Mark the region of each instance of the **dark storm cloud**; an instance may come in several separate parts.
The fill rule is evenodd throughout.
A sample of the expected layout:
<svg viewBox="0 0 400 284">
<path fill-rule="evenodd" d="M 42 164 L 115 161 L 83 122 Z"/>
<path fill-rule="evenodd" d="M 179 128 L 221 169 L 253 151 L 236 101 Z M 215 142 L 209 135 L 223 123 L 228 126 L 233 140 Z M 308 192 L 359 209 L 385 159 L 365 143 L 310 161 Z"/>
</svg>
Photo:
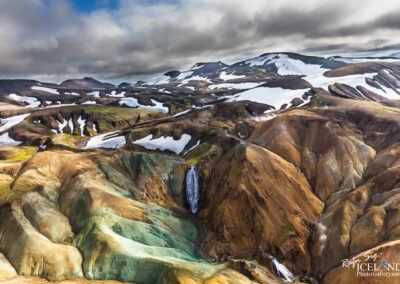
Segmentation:
<svg viewBox="0 0 400 284">
<path fill-rule="evenodd" d="M 215 0 L 157 1 L 120 0 L 119 10 L 100 10 L 82 14 L 76 12 L 70 2 L 65 0 L 1 0 L 0 5 L 0 77 L 32 77 L 53 79 L 87 74 L 103 78 L 116 78 L 162 72 L 198 61 L 231 58 L 271 51 L 321 51 L 379 49 L 399 46 L 400 40 L 399 34 L 400 22 L 398 15 L 400 4 L 394 7 L 393 1 L 383 0 L 378 2 L 373 0 L 361 1 L 340 0 L 331 2 L 312 0 L 295 1 L 283 0 L 264 1 Z"/>
<path fill-rule="evenodd" d="M 387 29 L 399 31 L 400 29 L 400 16 L 399 18 L 400 9 L 396 10 L 398 11 L 394 11 L 367 22 L 363 23 L 358 23 L 349 25 L 339 28 L 330 28 L 325 31 L 325 36 L 327 35 L 333 37 L 342 36 L 365 35 L 373 31 L 380 29 Z M 322 36 L 322 33 L 309 34 L 315 37 Z"/>
</svg>

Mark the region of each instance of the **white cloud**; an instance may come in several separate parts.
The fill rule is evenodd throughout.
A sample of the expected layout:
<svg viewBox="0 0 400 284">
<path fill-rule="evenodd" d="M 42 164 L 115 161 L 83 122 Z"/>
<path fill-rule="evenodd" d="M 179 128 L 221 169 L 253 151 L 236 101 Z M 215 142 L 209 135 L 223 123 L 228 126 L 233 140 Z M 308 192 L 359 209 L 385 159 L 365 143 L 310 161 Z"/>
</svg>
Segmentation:
<svg viewBox="0 0 400 284">
<path fill-rule="evenodd" d="M 0 5 L 0 76 L 16 77 L 55 78 L 74 77 L 83 74 L 93 75 L 101 78 L 147 74 L 164 71 L 199 61 L 222 59 L 251 55 L 271 51 L 294 51 L 328 49 L 352 49 L 379 48 L 392 45 L 400 46 L 400 40 L 397 36 L 400 26 L 396 18 L 400 5 L 390 0 L 373 1 L 339 0 L 330 2 L 314 0 L 302 0 L 300 10 L 297 1 L 281 0 L 266 1 L 262 0 L 204 0 L 158 1 L 121 0 L 118 10 L 109 11 L 103 9 L 87 14 L 78 14 L 68 1 L 55 0 L 49 5 L 42 0 L 1 0 Z"/>
</svg>

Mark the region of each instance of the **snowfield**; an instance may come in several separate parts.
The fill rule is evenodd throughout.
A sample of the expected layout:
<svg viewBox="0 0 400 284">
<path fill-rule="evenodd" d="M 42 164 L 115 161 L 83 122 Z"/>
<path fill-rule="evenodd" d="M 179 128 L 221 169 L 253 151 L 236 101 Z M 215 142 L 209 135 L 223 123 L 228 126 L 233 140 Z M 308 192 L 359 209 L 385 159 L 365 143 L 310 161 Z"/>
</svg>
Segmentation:
<svg viewBox="0 0 400 284">
<path fill-rule="evenodd" d="M 187 144 L 191 139 L 191 135 L 187 134 L 182 134 L 181 138 L 178 140 L 174 140 L 172 136 L 165 137 L 161 137 L 154 139 L 152 134 L 149 135 L 143 138 L 132 142 L 132 144 L 140 145 L 149 150 L 154 150 L 158 149 L 162 151 L 168 150 L 173 152 L 177 154 L 181 153 Z"/>
<path fill-rule="evenodd" d="M 280 109 L 283 104 L 287 104 L 289 105 L 291 101 L 295 98 L 301 98 L 303 94 L 310 89 L 301 89 L 295 90 L 283 89 L 279 87 L 275 88 L 265 87 L 259 87 L 257 88 L 251 89 L 240 93 L 233 96 L 228 100 L 230 102 L 247 100 L 251 101 L 265 104 L 273 106 L 276 109 Z"/>
<path fill-rule="evenodd" d="M 112 136 L 118 133 L 118 131 L 114 131 L 116 132 L 112 132 L 99 135 L 91 137 L 87 143 L 85 147 L 85 149 L 97 149 L 101 148 L 108 149 L 117 149 L 125 145 L 126 141 L 125 136 Z"/>
<path fill-rule="evenodd" d="M 31 89 L 33 90 L 42 91 L 58 95 L 59 94 L 58 90 L 51 88 L 36 86 L 32 86 Z"/>
<path fill-rule="evenodd" d="M 305 75 L 322 74 L 331 69 L 326 69 L 321 67 L 321 65 L 315 64 L 307 64 L 300 60 L 290 58 L 287 54 L 269 54 L 267 55 L 258 57 L 245 61 L 246 64 L 250 64 L 250 66 L 255 66 L 269 64 L 275 64 L 278 70 L 278 74 L 283 75 Z"/>
</svg>

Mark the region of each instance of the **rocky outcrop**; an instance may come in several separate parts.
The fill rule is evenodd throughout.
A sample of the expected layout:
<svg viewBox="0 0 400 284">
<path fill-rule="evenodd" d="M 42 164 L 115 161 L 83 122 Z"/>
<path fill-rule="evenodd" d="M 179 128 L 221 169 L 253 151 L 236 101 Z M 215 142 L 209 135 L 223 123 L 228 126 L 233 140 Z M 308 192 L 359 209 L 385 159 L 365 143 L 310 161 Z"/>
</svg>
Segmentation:
<svg viewBox="0 0 400 284">
<path fill-rule="evenodd" d="M 268 149 L 290 162 L 300 169 L 305 175 L 310 182 L 316 194 L 322 201 L 326 201 L 332 193 L 342 190 L 352 189 L 362 182 L 362 177 L 365 170 L 375 155 L 375 150 L 364 143 L 362 138 L 350 129 L 326 117 L 302 111 L 292 111 L 268 121 L 258 124 L 248 140 L 267 149 Z"/>
<path fill-rule="evenodd" d="M 213 169 L 213 175 L 207 183 L 207 187 L 204 208 L 200 213 L 200 218 L 206 226 L 208 231 L 207 240 L 204 247 L 204 251 L 217 258 L 232 255 L 239 257 L 261 255 L 265 252 L 271 252 L 288 261 L 288 266 L 299 271 L 310 271 L 310 259 L 307 247 L 307 240 L 309 236 L 309 228 L 321 212 L 323 207 L 322 202 L 314 195 L 306 178 L 296 167 L 270 151 L 258 146 L 250 145 L 238 145 L 225 155 Z"/>
<path fill-rule="evenodd" d="M 2 207 L 2 216 L 0 226 L 0 250 L 3 251 L 9 261 L 15 268 L 19 274 L 26 275 L 39 276 L 54 281 L 59 281 L 67 279 L 74 279 L 83 277 L 81 265 L 82 261 L 79 251 L 73 246 L 57 244 L 52 242 L 38 232 L 29 222 L 20 208 L 17 204 L 13 204 L 10 208 Z"/>
</svg>

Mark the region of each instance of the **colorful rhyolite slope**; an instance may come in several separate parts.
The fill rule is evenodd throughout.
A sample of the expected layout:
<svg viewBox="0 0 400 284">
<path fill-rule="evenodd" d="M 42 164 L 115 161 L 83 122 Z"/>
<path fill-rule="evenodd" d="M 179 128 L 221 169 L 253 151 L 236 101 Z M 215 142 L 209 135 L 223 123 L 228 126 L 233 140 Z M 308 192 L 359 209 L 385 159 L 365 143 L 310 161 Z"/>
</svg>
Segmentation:
<svg viewBox="0 0 400 284">
<path fill-rule="evenodd" d="M 400 61 L 397 57 L 373 58 L 314 57 L 291 53 L 266 54 L 230 65 L 220 62 L 197 63 L 188 71 L 170 71 L 152 83 L 123 84 L 116 86 L 89 78 L 67 80 L 59 85 L 29 80 L 0 80 L 0 283 L 121 283 L 275 283 L 299 281 L 314 283 L 396 283 L 396 278 L 375 276 L 359 277 L 356 267 L 341 265 L 344 260 L 382 264 L 399 263 L 400 219 L 400 159 Z M 365 259 L 365 255 L 377 254 L 376 258 Z"/>
</svg>

